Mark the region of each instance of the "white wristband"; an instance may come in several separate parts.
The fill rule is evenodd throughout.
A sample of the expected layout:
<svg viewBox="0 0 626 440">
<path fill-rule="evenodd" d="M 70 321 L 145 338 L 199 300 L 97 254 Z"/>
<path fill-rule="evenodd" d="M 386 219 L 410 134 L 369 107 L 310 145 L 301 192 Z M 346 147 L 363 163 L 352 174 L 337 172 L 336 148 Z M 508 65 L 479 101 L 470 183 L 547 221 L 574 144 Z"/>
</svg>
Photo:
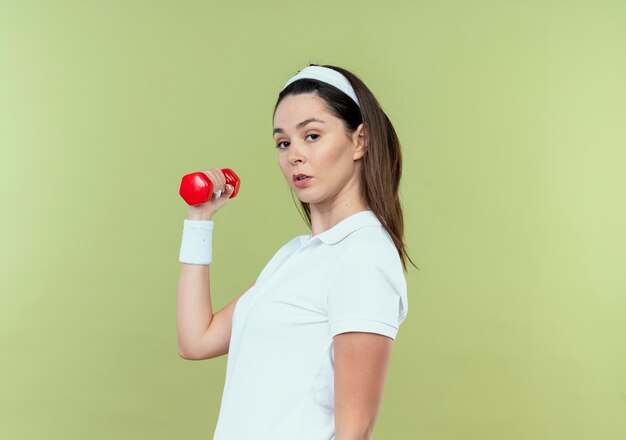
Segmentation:
<svg viewBox="0 0 626 440">
<path fill-rule="evenodd" d="M 180 249 L 179 260 L 181 263 L 201 265 L 209 265 L 212 261 L 212 234 L 214 222 L 209 220 L 191 220 L 185 219 L 183 227 L 182 241 Z"/>
</svg>

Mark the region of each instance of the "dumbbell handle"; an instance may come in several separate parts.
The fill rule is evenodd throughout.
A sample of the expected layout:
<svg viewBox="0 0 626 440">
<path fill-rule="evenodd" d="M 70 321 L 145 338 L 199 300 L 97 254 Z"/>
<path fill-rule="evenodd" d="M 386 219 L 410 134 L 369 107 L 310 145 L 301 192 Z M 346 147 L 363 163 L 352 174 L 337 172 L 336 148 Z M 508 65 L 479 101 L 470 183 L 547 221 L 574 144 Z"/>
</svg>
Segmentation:
<svg viewBox="0 0 626 440">
<path fill-rule="evenodd" d="M 186 175 L 181 179 L 181 183 L 179 193 L 189 206 L 204 203 L 214 194 L 212 182 L 206 174 L 202 172 L 195 172 Z M 238 193 L 240 185 L 240 180 L 233 170 L 225 167 L 222 171 L 225 177 L 226 183 L 233 187 L 233 191 L 229 198 L 234 198 Z M 220 189 L 215 193 L 217 198 L 222 194 Z"/>
</svg>

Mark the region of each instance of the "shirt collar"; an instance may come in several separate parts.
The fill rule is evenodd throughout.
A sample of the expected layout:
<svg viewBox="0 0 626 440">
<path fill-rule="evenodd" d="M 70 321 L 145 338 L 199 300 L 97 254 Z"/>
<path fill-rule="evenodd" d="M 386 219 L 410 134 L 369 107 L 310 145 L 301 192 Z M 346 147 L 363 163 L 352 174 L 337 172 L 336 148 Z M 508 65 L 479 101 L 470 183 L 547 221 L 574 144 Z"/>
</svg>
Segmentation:
<svg viewBox="0 0 626 440">
<path fill-rule="evenodd" d="M 312 237 L 311 234 L 307 234 L 300 236 L 301 246 L 316 239 L 318 239 L 326 244 L 333 244 L 337 243 L 350 234 L 355 231 L 369 226 L 378 226 L 382 225 L 372 210 L 368 210 L 364 211 L 360 211 L 345 218 L 329 229 Z"/>
</svg>

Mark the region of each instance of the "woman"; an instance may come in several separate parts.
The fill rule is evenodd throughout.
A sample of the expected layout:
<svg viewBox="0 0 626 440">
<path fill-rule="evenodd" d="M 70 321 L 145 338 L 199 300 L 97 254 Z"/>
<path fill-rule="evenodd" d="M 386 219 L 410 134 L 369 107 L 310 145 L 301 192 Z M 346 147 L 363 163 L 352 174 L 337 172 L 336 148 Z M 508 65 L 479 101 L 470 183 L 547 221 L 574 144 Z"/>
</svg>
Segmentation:
<svg viewBox="0 0 626 440">
<path fill-rule="evenodd" d="M 403 219 L 397 191 L 401 174 L 400 146 L 394 128 L 370 91 L 356 75 L 338 67 L 310 65 L 291 78 L 280 93 L 273 114 L 273 133 L 280 169 L 299 200 L 312 234 L 299 235 L 280 248 L 260 273 L 254 284 L 213 315 L 208 284 L 213 215 L 228 202 L 232 189 L 218 168 L 204 171 L 222 194 L 201 205 L 190 206 L 184 229 L 180 256 L 181 270 L 177 303 L 177 322 L 179 353 L 184 359 L 209 359 L 228 353 L 226 378 L 214 440 L 343 439 L 370 439 L 382 398 L 384 384 L 393 341 L 408 311 L 405 274 L 408 257 L 403 240 Z"/>
</svg>

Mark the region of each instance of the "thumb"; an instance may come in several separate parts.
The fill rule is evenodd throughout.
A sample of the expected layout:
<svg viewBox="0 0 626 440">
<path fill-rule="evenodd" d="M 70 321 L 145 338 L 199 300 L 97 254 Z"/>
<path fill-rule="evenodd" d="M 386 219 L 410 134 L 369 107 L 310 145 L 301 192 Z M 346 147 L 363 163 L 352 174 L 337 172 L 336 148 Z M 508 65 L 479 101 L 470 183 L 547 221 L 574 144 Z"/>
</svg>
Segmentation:
<svg viewBox="0 0 626 440">
<path fill-rule="evenodd" d="M 234 190 L 234 187 L 231 185 L 226 183 L 224 192 L 221 195 L 222 198 L 229 198 L 232 194 Z"/>
</svg>

